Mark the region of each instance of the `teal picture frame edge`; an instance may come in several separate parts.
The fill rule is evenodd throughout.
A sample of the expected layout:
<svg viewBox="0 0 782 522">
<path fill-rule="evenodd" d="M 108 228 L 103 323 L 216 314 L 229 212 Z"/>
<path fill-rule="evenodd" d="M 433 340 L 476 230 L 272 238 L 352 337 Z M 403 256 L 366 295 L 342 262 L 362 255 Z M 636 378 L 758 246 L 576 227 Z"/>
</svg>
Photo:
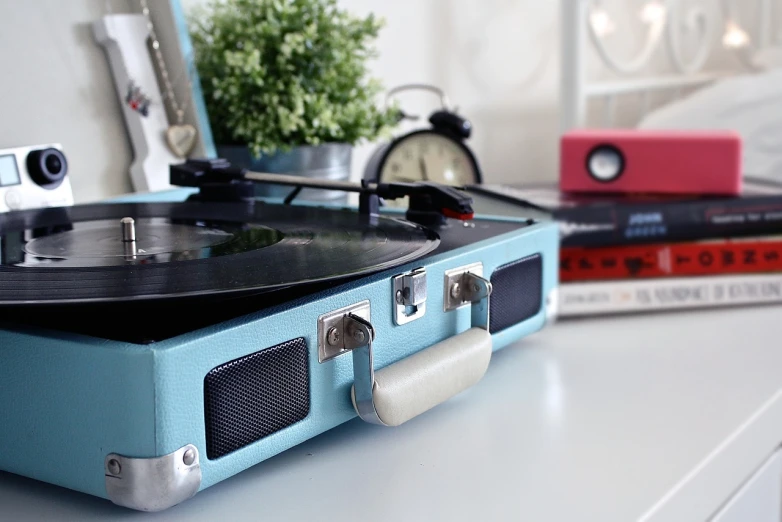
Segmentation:
<svg viewBox="0 0 782 522">
<path fill-rule="evenodd" d="M 202 144 L 206 158 L 216 158 L 217 154 L 208 114 L 198 71 L 195 61 L 194 50 L 188 27 L 186 14 L 180 0 L 169 0 L 170 9 L 175 22 L 179 45 L 181 50 L 187 71 L 191 81 L 191 92 L 193 107 L 200 132 Z"/>
</svg>

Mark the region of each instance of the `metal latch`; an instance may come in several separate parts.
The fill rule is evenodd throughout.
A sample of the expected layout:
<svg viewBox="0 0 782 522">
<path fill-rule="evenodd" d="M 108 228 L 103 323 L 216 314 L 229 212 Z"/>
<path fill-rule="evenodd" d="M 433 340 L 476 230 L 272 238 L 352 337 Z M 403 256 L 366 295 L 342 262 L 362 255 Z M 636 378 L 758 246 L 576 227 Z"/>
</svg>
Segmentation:
<svg viewBox="0 0 782 522">
<path fill-rule="evenodd" d="M 321 363 L 346 353 L 365 343 L 366 339 L 361 338 L 362 332 L 356 333 L 355 328 L 351 328 L 353 321 L 347 320 L 350 315 L 364 319 L 368 322 L 370 318 L 370 302 L 366 300 L 356 304 L 321 315 L 318 319 L 318 358 Z"/>
<path fill-rule="evenodd" d="M 403 325 L 419 318 L 425 315 L 427 294 L 427 284 L 425 268 L 418 268 L 408 273 L 395 276 L 393 280 L 394 320 L 397 325 Z"/>
<path fill-rule="evenodd" d="M 479 301 L 491 293 L 491 284 L 483 278 L 483 268 L 482 263 L 475 263 L 465 266 L 445 271 L 444 280 L 444 284 L 443 307 L 445 312 L 452 311 L 475 302 Z"/>
</svg>

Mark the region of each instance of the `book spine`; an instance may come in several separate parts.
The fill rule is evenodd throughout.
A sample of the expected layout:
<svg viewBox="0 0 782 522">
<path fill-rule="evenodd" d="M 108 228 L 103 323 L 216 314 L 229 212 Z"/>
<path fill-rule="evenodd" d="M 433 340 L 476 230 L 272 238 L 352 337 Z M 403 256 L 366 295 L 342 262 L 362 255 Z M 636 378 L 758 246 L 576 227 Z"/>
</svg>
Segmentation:
<svg viewBox="0 0 782 522">
<path fill-rule="evenodd" d="M 661 311 L 666 310 L 741 306 L 782 302 L 782 274 L 753 274 L 755 275 L 714 276 L 644 280 L 566 283 L 559 286 L 558 315 L 563 318 L 584 316 Z"/>
<path fill-rule="evenodd" d="M 599 280 L 656 278 L 663 277 L 753 273 L 782 271 L 782 239 L 740 241 L 726 240 L 707 242 L 658 243 L 646 245 L 634 245 L 591 248 L 575 247 L 563 247 L 560 252 L 560 278 L 561 282 Z"/>
<path fill-rule="evenodd" d="M 661 202 L 645 202 L 641 204 L 612 204 L 598 208 L 582 207 L 563 209 L 554 212 L 553 218 L 560 222 L 563 246 L 601 246 L 614 244 L 645 243 L 673 240 L 688 240 L 728 236 L 756 234 L 779 230 L 782 225 L 782 198 L 775 196 L 763 196 L 750 199 Z"/>
</svg>

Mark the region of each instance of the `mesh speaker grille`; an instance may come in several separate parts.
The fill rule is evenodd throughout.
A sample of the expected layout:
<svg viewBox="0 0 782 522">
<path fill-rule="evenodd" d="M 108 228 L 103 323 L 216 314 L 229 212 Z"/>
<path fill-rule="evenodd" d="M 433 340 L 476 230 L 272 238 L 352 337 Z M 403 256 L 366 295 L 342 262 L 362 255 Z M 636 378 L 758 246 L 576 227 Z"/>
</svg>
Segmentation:
<svg viewBox="0 0 782 522">
<path fill-rule="evenodd" d="M 309 414 L 310 402 L 308 356 L 307 344 L 302 337 L 254 353 L 214 368 L 205 377 L 204 388 L 207 458 L 216 459 L 304 419 Z"/>
<path fill-rule="evenodd" d="M 493 273 L 490 280 L 492 284 L 492 293 L 490 297 L 490 333 L 496 333 L 521 322 L 534 316 L 540 311 L 542 304 L 542 259 L 540 254 L 537 254 L 500 266 Z"/>
</svg>

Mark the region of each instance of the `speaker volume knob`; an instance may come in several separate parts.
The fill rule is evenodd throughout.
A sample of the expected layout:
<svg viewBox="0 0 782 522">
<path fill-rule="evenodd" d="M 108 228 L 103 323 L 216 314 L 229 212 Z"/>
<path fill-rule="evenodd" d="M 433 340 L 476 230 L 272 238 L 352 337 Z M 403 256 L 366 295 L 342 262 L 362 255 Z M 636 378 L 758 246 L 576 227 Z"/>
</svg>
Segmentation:
<svg viewBox="0 0 782 522">
<path fill-rule="evenodd" d="M 62 152 L 54 148 L 33 150 L 28 154 L 26 163 L 28 172 L 35 183 L 47 189 L 53 189 L 61 184 L 67 173 L 68 167 L 66 158 Z"/>
</svg>

